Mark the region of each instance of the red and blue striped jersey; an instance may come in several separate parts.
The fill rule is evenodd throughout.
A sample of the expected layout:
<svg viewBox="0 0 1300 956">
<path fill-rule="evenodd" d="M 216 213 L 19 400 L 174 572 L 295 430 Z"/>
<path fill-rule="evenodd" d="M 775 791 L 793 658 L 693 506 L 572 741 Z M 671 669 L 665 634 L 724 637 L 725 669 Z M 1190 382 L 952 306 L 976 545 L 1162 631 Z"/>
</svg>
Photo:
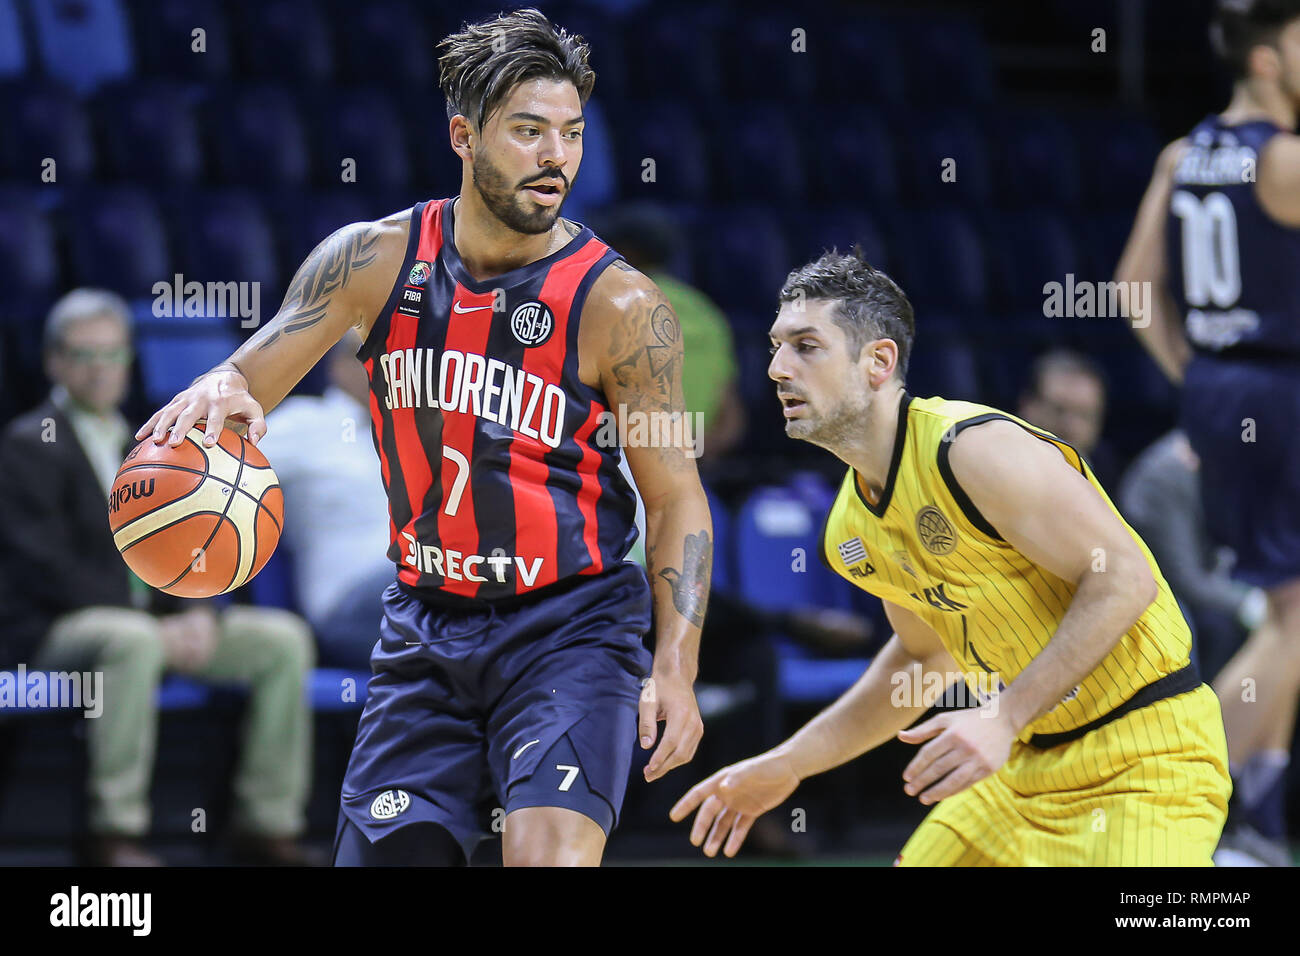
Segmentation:
<svg viewBox="0 0 1300 956">
<path fill-rule="evenodd" d="M 372 428 L 390 508 L 390 557 L 398 566 L 398 579 L 419 595 L 437 600 L 448 595 L 491 601 L 519 595 L 579 574 L 595 574 L 622 561 L 636 538 L 634 494 L 619 471 L 620 448 L 597 440 L 597 429 L 612 418 L 604 394 L 579 380 L 578 323 L 590 287 L 619 255 L 585 228 L 559 251 L 503 275 L 477 282 L 468 274 L 453 244 L 453 199 L 423 202 L 413 207 L 407 254 L 392 294 L 357 354 L 369 375 Z"/>
</svg>

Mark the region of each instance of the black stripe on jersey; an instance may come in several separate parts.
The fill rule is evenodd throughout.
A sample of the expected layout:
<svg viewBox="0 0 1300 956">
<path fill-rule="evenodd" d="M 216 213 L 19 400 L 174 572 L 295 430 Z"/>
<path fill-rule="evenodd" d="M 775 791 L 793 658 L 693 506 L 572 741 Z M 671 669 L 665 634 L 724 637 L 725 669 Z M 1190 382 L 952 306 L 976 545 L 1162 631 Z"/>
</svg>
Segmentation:
<svg viewBox="0 0 1300 956">
<path fill-rule="evenodd" d="M 442 412 L 421 415 L 416 408 L 413 418 L 420 446 L 428 457 L 431 481 L 415 516 L 415 535 L 422 546 L 431 545 L 443 549 L 439 526 L 443 497 L 443 468 L 442 435 L 445 418 Z M 412 346 L 416 354 L 423 354 L 426 362 L 439 361 L 446 348 L 451 303 L 441 301 L 438 297 L 426 294 L 424 306 L 418 320 L 421 325 Z M 436 288 L 432 276 L 426 285 L 426 293 L 431 293 Z M 462 450 L 470 461 L 474 461 L 473 448 Z M 422 366 L 420 372 L 426 383 L 429 379 L 426 366 Z M 432 404 L 425 395 L 426 407 Z"/>
<path fill-rule="evenodd" d="M 357 359 L 363 363 L 372 356 L 377 357 L 388 337 L 392 315 L 397 306 L 408 275 L 416 259 L 421 231 L 420 227 L 422 212 L 427 203 L 421 202 L 412 207 L 410 222 L 408 229 L 408 243 L 403 261 L 389 297 L 378 314 L 366 338 L 356 352 Z"/>
<path fill-rule="evenodd" d="M 1069 443 L 1055 437 L 1045 437 L 1046 433 L 1041 433 L 1002 413 L 987 413 L 954 423 L 945 434 L 938 449 L 937 462 L 940 473 L 952 496 L 973 526 L 994 540 L 1005 541 L 1004 537 L 986 520 L 957 481 L 950 465 L 949 456 L 952 444 L 958 434 L 967 428 L 998 420 L 1008 421 L 1021 427 L 1041 440 L 1059 442 L 1073 450 L 1080 462 L 1079 471 L 1087 479 L 1088 471 L 1085 460 Z"/>
<path fill-rule="evenodd" d="M 853 486 L 860 500 L 867 510 L 878 517 L 884 517 L 893 494 L 898 471 L 906 440 L 908 412 L 912 397 L 904 391 L 900 401 L 894 447 L 885 484 L 878 505 L 872 505 L 863 494 L 857 475 L 853 480 Z"/>
</svg>

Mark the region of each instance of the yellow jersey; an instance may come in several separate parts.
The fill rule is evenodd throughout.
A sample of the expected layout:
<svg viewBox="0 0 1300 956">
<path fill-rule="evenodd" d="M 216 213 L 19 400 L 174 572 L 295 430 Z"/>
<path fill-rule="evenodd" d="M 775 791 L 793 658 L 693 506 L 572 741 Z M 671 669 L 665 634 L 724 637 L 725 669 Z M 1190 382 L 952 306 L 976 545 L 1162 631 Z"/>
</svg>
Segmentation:
<svg viewBox="0 0 1300 956">
<path fill-rule="evenodd" d="M 894 452 L 880 500 L 873 505 L 865 497 L 856 472 L 850 467 L 827 518 L 821 541 L 822 559 L 830 568 L 861 589 L 911 611 L 931 626 L 963 670 L 968 686 L 975 691 L 1008 685 L 1052 639 L 1077 587 L 1033 563 L 1004 540 L 975 507 L 955 479 L 947 460 L 952 441 L 962 429 L 996 419 L 1009 420 L 1058 447 L 1068 463 L 1085 477 L 1122 521 L 1122 517 L 1079 453 L 1065 441 L 1014 416 L 984 405 L 940 398 L 918 398 L 902 394 Z M 1095 669 L 1060 702 L 1026 728 L 1020 737 L 1074 730 L 1104 716 L 1147 685 L 1188 665 L 1191 642 L 1190 630 L 1146 543 L 1124 522 L 1145 555 L 1158 586 L 1158 596 Z"/>
</svg>

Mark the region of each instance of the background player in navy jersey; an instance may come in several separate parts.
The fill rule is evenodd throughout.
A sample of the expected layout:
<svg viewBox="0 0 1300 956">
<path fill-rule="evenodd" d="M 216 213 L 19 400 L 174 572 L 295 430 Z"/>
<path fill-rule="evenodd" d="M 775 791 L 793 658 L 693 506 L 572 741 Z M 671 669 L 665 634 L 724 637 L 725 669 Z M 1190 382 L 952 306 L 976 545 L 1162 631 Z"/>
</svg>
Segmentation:
<svg viewBox="0 0 1300 956">
<path fill-rule="evenodd" d="M 266 433 L 264 416 L 351 327 L 365 340 L 358 354 L 370 375 L 372 425 L 390 505 L 390 556 L 399 573 L 385 593 L 368 697 L 344 786 L 336 864 L 461 863 L 504 812 L 505 864 L 597 864 L 621 804 L 635 743 L 652 748 L 660 719 L 666 726 L 644 774 L 651 781 L 691 759 L 703 731 L 692 688 L 711 569 L 711 521 L 693 462 L 684 447 L 627 447 L 627 458 L 646 507 L 649 586 L 641 569 L 622 560 L 633 540 L 634 495 L 619 474 L 610 421 L 683 412 L 679 323 L 658 288 L 587 230 L 558 216 L 582 159 L 583 108 L 594 83 L 586 46 L 529 9 L 466 28 L 440 43 L 441 86 L 448 103 L 451 146 L 464 162 L 460 195 L 337 231 L 313 251 L 296 275 L 279 313 L 232 356 L 156 412 L 137 434 L 174 442 L 201 418 L 210 443 L 224 422 L 244 427 L 253 442 Z M 653 661 L 641 642 L 651 620 L 652 590 L 656 634 Z"/>
<path fill-rule="evenodd" d="M 1207 523 L 1212 536 L 1237 552 L 1236 576 L 1268 591 L 1268 617 L 1215 681 L 1222 703 L 1236 797 L 1224 844 L 1251 835 L 1242 822 L 1279 841 L 1284 837 L 1283 786 L 1300 685 L 1300 137 L 1294 133 L 1300 108 L 1300 0 L 1223 0 L 1211 31 L 1217 50 L 1235 72 L 1233 95 L 1225 112 L 1211 115 L 1162 152 L 1116 275 L 1117 280 L 1151 282 L 1153 307 L 1149 325 L 1135 329 L 1141 341 L 1169 378 L 1183 387 L 1182 425 L 1199 457 Z M 1281 864 L 1288 860 L 1284 850 L 1271 855 Z"/>
</svg>

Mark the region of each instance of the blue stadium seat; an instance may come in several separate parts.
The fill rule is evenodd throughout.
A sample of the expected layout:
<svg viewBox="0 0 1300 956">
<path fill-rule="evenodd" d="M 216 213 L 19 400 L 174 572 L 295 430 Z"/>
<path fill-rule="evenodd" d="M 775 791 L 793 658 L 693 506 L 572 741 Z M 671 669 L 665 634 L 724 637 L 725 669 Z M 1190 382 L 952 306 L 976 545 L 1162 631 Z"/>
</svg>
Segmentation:
<svg viewBox="0 0 1300 956">
<path fill-rule="evenodd" d="M 1004 212 L 992 217 L 989 223 L 989 264 L 995 276 L 996 300 L 1007 309 L 1020 310 L 1042 307 L 1045 299 L 1044 285 L 1053 282 L 1066 283 L 1068 274 L 1074 274 L 1077 281 L 1101 278 L 1087 274 L 1088 263 L 1077 248 L 1071 229 L 1061 216 L 1045 211 L 1028 212 Z"/>
<path fill-rule="evenodd" d="M 909 392 L 921 396 L 939 395 L 952 400 L 978 401 L 980 393 L 975 357 L 969 344 L 960 339 L 935 339 L 927 334 L 921 346 L 913 351 L 909 361 L 909 368 L 906 381 Z"/>
<path fill-rule="evenodd" d="M 988 48 L 975 22 L 949 15 L 941 18 L 907 18 L 903 31 L 904 62 L 907 68 L 907 87 L 910 101 L 948 104 L 953 102 L 978 103 L 989 101 L 993 94 L 992 70 Z"/>
<path fill-rule="evenodd" d="M 719 103 L 722 98 L 722 68 L 716 27 L 710 22 L 707 11 L 696 9 L 681 9 L 668 17 L 657 9 L 639 11 L 622 22 L 623 46 L 627 55 L 627 81 L 629 91 L 655 91 L 658 95 L 674 100 L 702 103 Z M 659 150 L 677 149 L 679 143 L 660 143 Z M 636 117 L 636 113 L 629 110 L 627 116 Z"/>
<path fill-rule="evenodd" d="M 1042 204 L 1056 207 L 1077 205 L 1081 196 L 1080 161 L 1075 152 L 1075 144 L 1064 124 L 1056 115 L 1044 110 L 1014 110 L 997 115 L 992 125 L 994 132 L 991 142 L 996 147 L 995 166 L 996 195 L 999 206 L 1024 207 Z"/>
<path fill-rule="evenodd" d="M 1161 144 L 1154 129 L 1143 117 L 1120 111 L 1080 111 L 1069 119 L 1083 171 L 1083 199 L 1090 207 L 1095 204 L 1113 208 L 1135 209 L 1152 175 Z"/>
<path fill-rule="evenodd" d="M 408 150 L 401 116 L 384 92 L 374 88 L 354 89 L 344 88 L 321 96 L 312 112 L 316 132 L 315 167 L 317 181 L 324 186 L 342 184 L 343 162 L 345 158 L 355 160 L 355 184 L 362 189 L 406 189 L 411 175 Z"/>
<path fill-rule="evenodd" d="M 156 704 L 160 711 L 196 710 L 206 707 L 213 701 L 213 689 L 211 685 L 176 675 L 168 675 L 160 684 L 156 693 Z"/>
<path fill-rule="evenodd" d="M 279 303 L 281 287 L 276 246 L 268 218 L 257 199 L 249 192 L 240 189 L 191 195 L 169 212 L 173 233 L 176 237 L 176 264 L 186 281 L 256 283 L 261 323 L 270 318 Z M 253 328 L 244 323 L 231 302 L 228 318 L 232 328 Z"/>
<path fill-rule="evenodd" d="M 623 174 L 621 194 L 627 199 L 682 200 L 705 201 L 712 199 L 708 158 L 701 129 L 691 111 L 681 103 L 668 100 L 628 103 L 618 114 L 617 154 L 622 158 L 619 167 Z M 653 160 L 652 168 L 645 160 Z"/>
<path fill-rule="evenodd" d="M 120 0 L 29 0 L 29 9 L 35 29 L 36 45 L 46 74 L 59 80 L 80 94 L 86 94 L 106 82 L 128 76 L 134 69 L 129 26 Z"/>
<path fill-rule="evenodd" d="M 309 677 L 309 697 L 312 709 L 317 712 L 334 712 L 359 711 L 363 708 L 367 695 L 369 681 L 372 675 L 369 671 L 357 671 L 339 668 L 315 668 Z"/>
<path fill-rule="evenodd" d="M 277 608 L 298 612 L 302 611 L 296 598 L 293 579 L 293 558 L 285 542 L 281 540 L 279 545 L 258 573 L 247 585 L 254 605 Z"/>
<path fill-rule="evenodd" d="M 204 108 L 206 128 L 221 131 L 211 142 L 216 172 L 223 182 L 233 185 L 299 189 L 306 185 L 309 174 L 309 155 L 305 133 L 296 102 L 287 90 L 277 87 L 247 87 L 230 94 L 215 96 Z"/>
<path fill-rule="evenodd" d="M 810 192 L 820 200 L 827 202 L 855 202 L 877 208 L 897 201 L 899 185 L 895 142 L 890 125 L 882 113 L 871 108 L 849 106 L 845 108 L 824 107 L 813 111 L 812 127 L 819 131 L 819 135 L 806 143 L 805 161 L 807 166 Z"/>
<path fill-rule="evenodd" d="M 71 204 L 67 214 L 76 219 L 67 230 L 72 272 L 70 279 L 77 284 L 109 288 L 131 298 L 152 294 L 154 283 L 170 280 L 173 274 L 167 241 L 157 206 L 147 192 L 131 187 L 116 187 L 108 189 L 85 191 L 77 202 Z"/>
<path fill-rule="evenodd" d="M 14 0 L 0 0 L 0 82 L 23 76 L 28 68 L 27 52 L 18 11 Z"/>
<path fill-rule="evenodd" d="M 1083 218 L 1075 224 L 1088 266 L 1092 274 L 1102 279 L 1112 279 L 1136 218 L 1136 205 L 1100 212 Z"/>
<path fill-rule="evenodd" d="M 231 69 L 232 36 L 224 4 L 216 0 L 132 0 L 132 19 L 136 48 L 141 74 L 197 81 L 213 81 L 229 77 Z M 193 32 L 202 29 L 202 52 L 194 50 L 199 41 Z"/>
<path fill-rule="evenodd" d="M 867 259 L 873 266 L 889 271 L 889 255 L 876 221 L 859 208 L 843 204 L 824 207 L 798 208 L 787 227 L 787 235 L 791 235 L 791 251 L 792 266 L 816 259 L 825 251 L 832 248 L 845 252 L 860 244 Z"/>
<path fill-rule="evenodd" d="M 374 207 L 363 194 L 345 187 L 340 187 L 332 191 L 312 193 L 293 193 L 267 199 L 268 210 L 279 235 L 279 244 L 286 273 L 294 271 L 314 248 L 333 232 L 342 227 L 355 222 L 375 220 L 396 210 Z"/>
<path fill-rule="evenodd" d="M 136 347 L 142 372 L 146 400 L 152 406 L 159 407 L 184 388 L 196 377 L 229 357 L 240 344 L 234 335 L 226 333 L 191 333 L 187 330 L 179 330 L 169 333 L 158 332 L 137 335 Z"/>
<path fill-rule="evenodd" d="M 843 607 L 847 605 L 848 584 L 824 567 L 818 555 L 820 533 L 829 501 L 821 508 L 816 498 L 796 488 L 782 487 L 764 487 L 753 492 L 741 507 L 735 523 L 735 541 L 740 595 L 758 607 L 775 610 L 802 607 Z"/>
<path fill-rule="evenodd" d="M 992 191 L 990 166 L 984 136 L 976 117 L 969 112 L 947 110 L 932 113 L 912 112 L 898 115 L 905 132 L 906 153 L 899 161 L 906 174 L 903 178 L 908 193 L 915 204 L 941 206 L 959 205 L 984 206 L 990 201 Z"/>
<path fill-rule="evenodd" d="M 734 569 L 735 553 L 731 515 L 725 503 L 710 489 L 706 487 L 706 494 L 712 520 L 714 544 L 712 574 L 712 589 L 729 593 L 735 585 L 735 573 Z"/>
<path fill-rule="evenodd" d="M 193 183 L 203 175 L 203 151 L 189 96 L 173 83 L 156 81 L 136 86 L 118 85 L 105 89 L 97 98 L 94 109 L 105 146 L 105 164 L 114 177 L 150 186 Z"/>
<path fill-rule="evenodd" d="M 756 12 L 736 19 L 720 34 L 725 92 L 729 99 L 750 98 L 756 90 L 765 90 L 801 108 L 815 98 L 816 76 L 814 65 L 817 54 L 816 44 L 823 39 L 804 17 Z M 803 29 L 802 49 L 795 49 L 795 28 Z M 780 83 L 772 83 L 773 77 L 780 77 Z"/>
<path fill-rule="evenodd" d="M 930 308 L 961 311 L 981 309 L 988 299 L 986 255 L 981 238 L 970 217 L 957 208 L 932 210 L 904 210 L 888 218 L 893 238 L 893 257 L 902 288 L 919 311 Z"/>
<path fill-rule="evenodd" d="M 16 82 L 0 87 L 0 115 L 5 116 L 5 133 L 0 139 L 0 177 L 10 177 L 34 184 L 40 182 L 48 158 L 54 160 L 55 185 L 75 185 L 90 180 L 95 174 L 95 154 L 91 131 L 86 114 L 74 95 L 64 89 L 42 83 Z"/>
<path fill-rule="evenodd" d="M 904 104 L 908 98 L 905 79 L 904 59 L 896 29 L 888 19 L 846 11 L 827 21 L 826 26 L 809 36 L 809 50 L 819 70 L 818 83 L 819 97 L 825 102 L 833 104 L 860 105 L 864 98 L 875 104 L 888 107 Z"/>
<path fill-rule="evenodd" d="M 330 81 L 334 70 L 329 24 L 316 4 L 308 0 L 245 0 L 235 5 L 235 20 L 240 26 L 242 66 L 247 75 L 304 84 L 314 87 Z M 347 30 L 347 23 L 343 20 L 340 28 Z"/>
<path fill-rule="evenodd" d="M 42 211 L 31 190 L 15 186 L 0 188 L 0 286 L 9 307 L 18 302 L 30 302 L 51 297 L 59 283 L 59 266 L 54 229 L 50 217 Z"/>
<path fill-rule="evenodd" d="M 779 224 L 763 207 L 743 207 L 720 208 L 696 249 L 702 252 L 699 274 L 707 292 L 718 302 L 763 314 L 771 314 L 776 304 L 776 296 L 792 264 Z"/>
<path fill-rule="evenodd" d="M 347 3 L 345 11 L 336 11 L 333 23 L 345 25 L 346 35 L 337 48 L 339 76 L 352 84 L 378 84 L 416 88 L 426 93 L 437 86 L 437 63 L 433 51 L 437 38 L 431 34 L 422 9 L 408 0 L 369 0 L 365 4 Z M 383 64 L 382 69 L 376 69 L 376 64 Z"/>
<path fill-rule="evenodd" d="M 786 108 L 777 103 L 767 102 L 733 103 L 710 124 L 714 180 L 722 197 L 737 200 L 751 199 L 768 203 L 780 203 L 801 198 L 805 190 L 803 165 L 794 126 Z"/>
</svg>

